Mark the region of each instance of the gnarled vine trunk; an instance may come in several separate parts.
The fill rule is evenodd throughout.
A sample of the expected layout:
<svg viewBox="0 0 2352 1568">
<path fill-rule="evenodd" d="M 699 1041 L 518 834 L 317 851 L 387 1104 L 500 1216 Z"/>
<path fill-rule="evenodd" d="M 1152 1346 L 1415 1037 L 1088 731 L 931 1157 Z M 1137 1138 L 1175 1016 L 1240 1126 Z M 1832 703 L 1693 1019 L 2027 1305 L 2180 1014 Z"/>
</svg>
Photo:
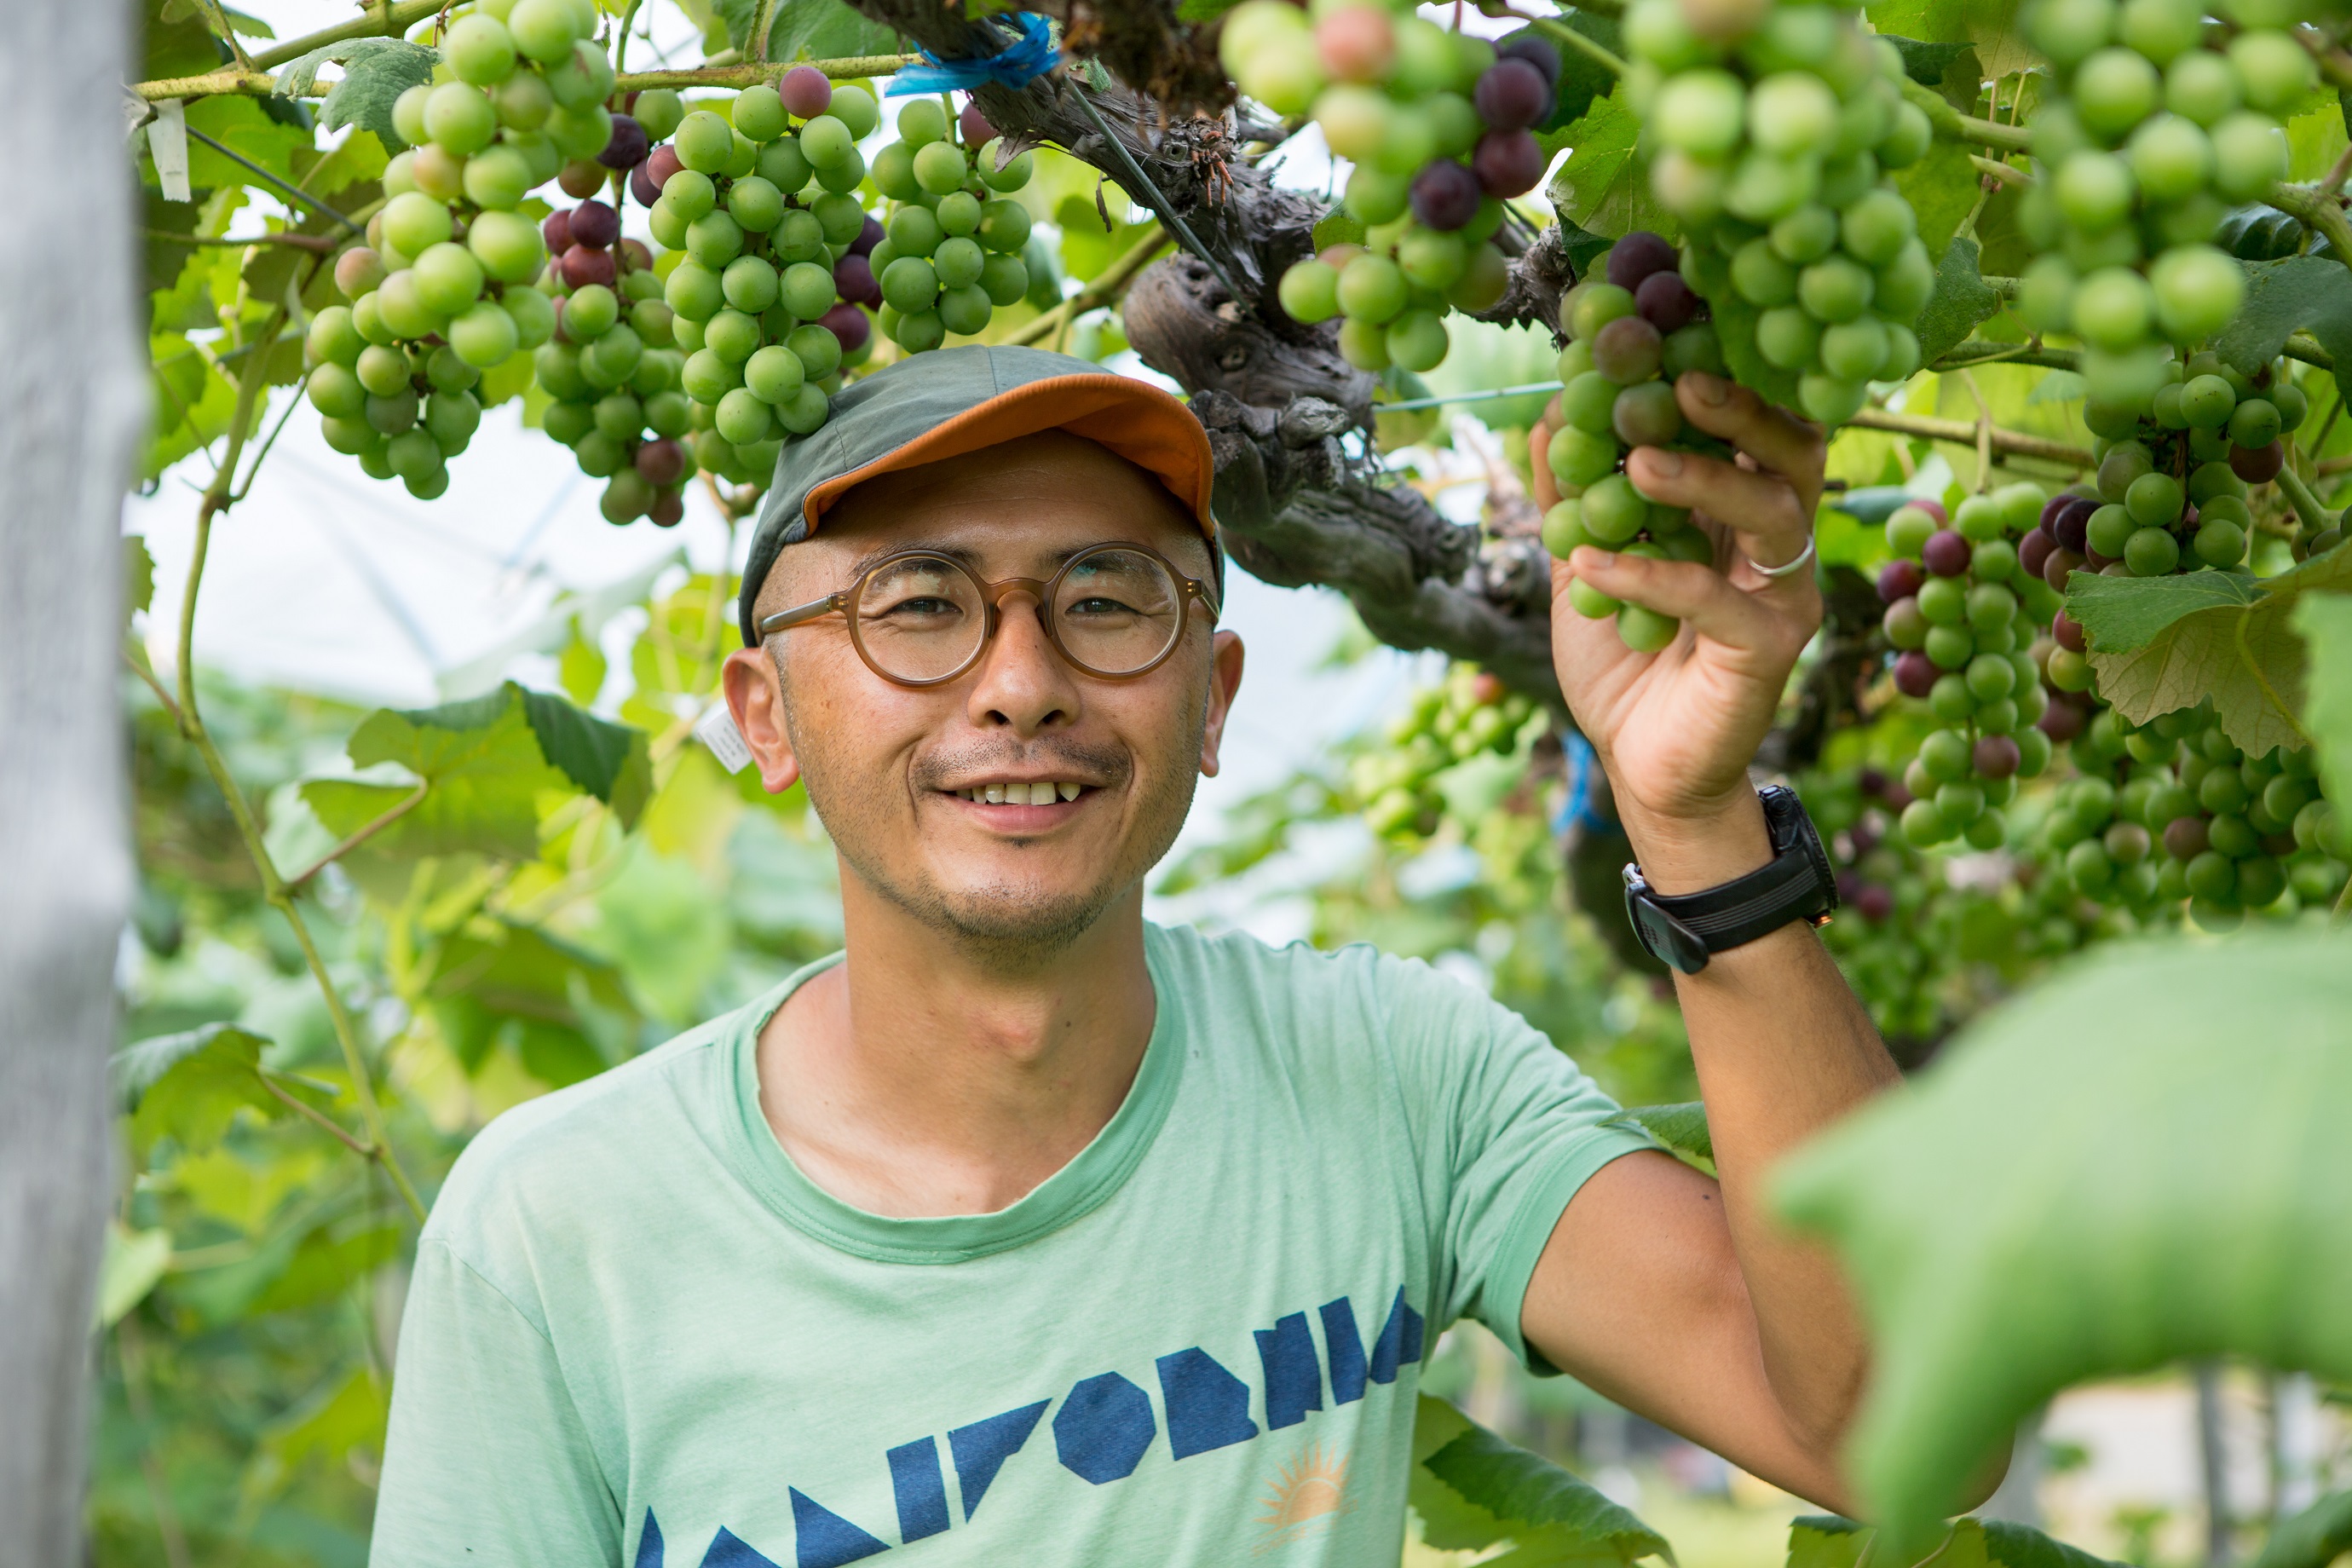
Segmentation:
<svg viewBox="0 0 2352 1568">
<path fill-rule="evenodd" d="M 121 91 L 131 9 L 78 0 L 23 0 L 9 10 L 0 132 L 45 232 L 0 248 L 0 1568 L 68 1568 L 81 1562 L 82 1482 L 93 1302 L 110 1184 L 106 1068 L 113 1030 L 112 970 L 131 892 L 116 678 L 121 597 L 121 494 L 142 406 L 132 313 L 131 189 L 121 168 Z"/>
</svg>

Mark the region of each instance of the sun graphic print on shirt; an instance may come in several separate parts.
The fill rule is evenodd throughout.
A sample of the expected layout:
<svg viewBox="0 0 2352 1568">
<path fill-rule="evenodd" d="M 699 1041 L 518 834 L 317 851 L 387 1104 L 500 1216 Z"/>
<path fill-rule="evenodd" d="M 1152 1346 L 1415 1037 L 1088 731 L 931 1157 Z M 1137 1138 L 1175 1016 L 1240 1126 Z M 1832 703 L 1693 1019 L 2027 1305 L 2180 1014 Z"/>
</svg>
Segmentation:
<svg viewBox="0 0 2352 1568">
<path fill-rule="evenodd" d="M 1265 1510 L 1257 1521 L 1264 1533 L 1253 1554 L 1262 1554 L 1327 1531 L 1339 1516 L 1349 1510 L 1351 1503 L 1347 1492 L 1349 1457 L 1318 1443 L 1307 1446 L 1281 1468 L 1262 1497 Z"/>
</svg>

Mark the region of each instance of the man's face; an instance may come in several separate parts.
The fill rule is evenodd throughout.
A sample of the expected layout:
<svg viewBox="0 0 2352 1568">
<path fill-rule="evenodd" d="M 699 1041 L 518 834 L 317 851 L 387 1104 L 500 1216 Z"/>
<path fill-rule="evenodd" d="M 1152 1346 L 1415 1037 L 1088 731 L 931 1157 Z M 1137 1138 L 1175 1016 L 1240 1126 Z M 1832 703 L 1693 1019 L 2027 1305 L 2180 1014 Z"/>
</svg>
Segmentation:
<svg viewBox="0 0 2352 1568">
<path fill-rule="evenodd" d="M 1242 647 L 1194 606 L 1172 656 L 1142 677 L 1115 681 L 1082 674 L 1062 660 L 1044 634 L 1034 598 L 1018 593 L 1004 599 L 999 629 L 976 667 L 944 685 L 912 689 L 881 679 L 860 658 L 838 614 L 770 637 L 768 652 L 739 650 L 726 668 L 727 698 L 772 792 L 803 780 L 849 872 L 868 889 L 936 930 L 1013 953 L 1044 956 L 1065 948 L 1139 881 L 1175 840 L 1200 774 L 1214 773 L 1222 724 L 1241 674 Z M 1210 554 L 1195 526 L 1150 475 L 1090 442 L 1055 431 L 870 481 L 837 502 L 814 537 L 783 551 L 757 603 L 761 616 L 847 588 L 872 559 L 905 548 L 932 549 L 966 562 L 982 580 L 1049 579 L 1075 552 L 1108 541 L 1155 548 L 1188 576 L 1210 580 Z M 1049 802 L 1013 803 L 1014 785 L 1024 797 L 1058 784 Z"/>
</svg>

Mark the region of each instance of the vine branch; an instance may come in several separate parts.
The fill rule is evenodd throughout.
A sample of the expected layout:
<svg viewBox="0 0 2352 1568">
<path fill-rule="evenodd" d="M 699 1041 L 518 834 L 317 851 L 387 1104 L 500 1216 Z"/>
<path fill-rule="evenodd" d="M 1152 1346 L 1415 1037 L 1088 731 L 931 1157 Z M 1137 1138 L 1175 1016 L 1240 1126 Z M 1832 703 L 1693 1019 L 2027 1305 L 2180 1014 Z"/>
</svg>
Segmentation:
<svg viewBox="0 0 2352 1568">
<path fill-rule="evenodd" d="M 2036 458 L 2078 468 L 2091 468 L 2093 460 L 2090 451 L 2044 437 L 1967 420 L 1950 419 L 1865 407 L 1849 422 L 1854 426 L 1975 447 L 2010 455 Z"/>
<path fill-rule="evenodd" d="M 2319 188 L 2281 184 L 2273 185 L 2265 198 L 2268 204 L 2296 217 L 2307 227 L 2329 239 L 2334 256 L 2347 267 L 2352 268 L 2352 224 L 2332 193 Z"/>
</svg>

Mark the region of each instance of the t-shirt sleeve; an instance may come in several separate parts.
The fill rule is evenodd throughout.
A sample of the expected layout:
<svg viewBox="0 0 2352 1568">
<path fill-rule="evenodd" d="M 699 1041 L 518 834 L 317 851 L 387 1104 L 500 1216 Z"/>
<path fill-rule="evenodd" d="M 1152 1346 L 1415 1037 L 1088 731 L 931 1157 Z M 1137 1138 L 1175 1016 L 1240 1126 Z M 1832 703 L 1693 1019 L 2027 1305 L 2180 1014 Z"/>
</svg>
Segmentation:
<svg viewBox="0 0 2352 1568">
<path fill-rule="evenodd" d="M 547 1336 L 503 1293 L 430 1234 L 422 1242 L 404 1314 L 370 1568 L 446 1568 L 462 1563 L 490 1568 L 529 1564 L 622 1564 L 624 1524 Z"/>
<path fill-rule="evenodd" d="M 1433 1224 L 1439 1324 L 1467 1315 L 1486 1324 L 1530 1368 L 1546 1375 L 1555 1371 L 1522 1340 L 1519 1318 L 1528 1281 L 1560 1215 L 1585 1181 L 1611 1160 L 1656 1144 L 1639 1128 L 1601 1125 L 1622 1109 L 1563 1053 L 1516 1013 L 1419 963 L 1390 959 L 1382 962 L 1391 1040 L 1408 1100 Z"/>
</svg>

